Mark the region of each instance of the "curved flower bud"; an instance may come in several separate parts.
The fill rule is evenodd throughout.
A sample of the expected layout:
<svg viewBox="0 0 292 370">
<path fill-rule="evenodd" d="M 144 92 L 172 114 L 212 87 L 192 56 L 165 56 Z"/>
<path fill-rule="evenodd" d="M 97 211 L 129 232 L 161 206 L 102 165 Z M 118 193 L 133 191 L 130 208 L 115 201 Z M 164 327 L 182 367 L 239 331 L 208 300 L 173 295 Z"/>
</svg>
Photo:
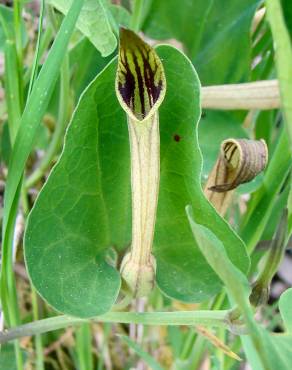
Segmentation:
<svg viewBox="0 0 292 370">
<path fill-rule="evenodd" d="M 270 284 L 273 278 L 276 273 L 284 255 L 287 242 L 288 228 L 288 210 L 284 208 L 280 221 L 278 225 L 273 239 L 270 246 L 269 252 L 265 260 L 263 268 L 254 284 L 253 283 L 250 299 L 251 304 L 256 307 L 266 303 L 269 297 Z"/>
<path fill-rule="evenodd" d="M 208 199 L 222 216 L 224 215 L 230 203 L 232 196 L 232 191 L 239 185 L 250 181 L 256 177 L 260 172 L 264 170 L 268 161 L 268 151 L 267 146 L 264 140 L 232 139 L 227 139 L 222 142 L 221 149 L 218 159 L 210 174 L 204 191 L 205 195 Z"/>
</svg>

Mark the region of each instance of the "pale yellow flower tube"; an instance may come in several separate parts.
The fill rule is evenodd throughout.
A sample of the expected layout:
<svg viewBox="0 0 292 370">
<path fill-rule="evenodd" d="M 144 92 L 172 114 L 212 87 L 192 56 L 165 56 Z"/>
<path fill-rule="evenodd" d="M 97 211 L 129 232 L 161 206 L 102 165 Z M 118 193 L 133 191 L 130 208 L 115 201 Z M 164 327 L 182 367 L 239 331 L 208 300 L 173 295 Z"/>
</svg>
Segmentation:
<svg viewBox="0 0 292 370">
<path fill-rule="evenodd" d="M 134 33 L 122 28 L 120 44 L 118 68 L 116 82 L 116 91 L 119 102 L 127 114 L 131 156 L 131 180 L 132 202 L 132 240 L 130 252 L 126 254 L 122 262 L 120 271 L 123 279 L 132 294 L 137 297 L 146 296 L 151 290 L 154 284 L 156 267 L 155 259 L 151 252 L 154 234 L 159 187 L 160 167 L 160 153 L 159 120 L 158 108 L 162 102 L 165 95 L 166 83 L 162 64 L 155 51 Z"/>
</svg>

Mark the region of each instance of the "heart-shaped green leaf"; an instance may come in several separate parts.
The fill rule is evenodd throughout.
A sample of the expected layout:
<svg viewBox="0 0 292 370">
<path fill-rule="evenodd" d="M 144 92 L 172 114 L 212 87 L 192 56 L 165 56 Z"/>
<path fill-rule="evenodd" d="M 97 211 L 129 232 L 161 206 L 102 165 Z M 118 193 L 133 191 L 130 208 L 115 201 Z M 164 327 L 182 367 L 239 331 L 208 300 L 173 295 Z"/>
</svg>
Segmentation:
<svg viewBox="0 0 292 370">
<path fill-rule="evenodd" d="M 118 272 L 106 262 L 108 247 L 114 247 L 118 250 L 129 247 L 131 236 L 130 162 L 126 117 L 117 100 L 114 87 L 117 64 L 114 59 L 91 84 L 82 96 L 67 132 L 63 153 L 38 198 L 29 218 L 25 239 L 25 256 L 30 277 L 40 294 L 55 308 L 68 314 L 86 317 L 100 314 L 108 310 L 115 300 L 119 291 L 120 279 Z M 173 298 L 191 302 L 203 300 L 215 294 L 221 288 L 221 283 L 200 252 L 194 241 L 185 211 L 185 205 L 191 204 L 199 222 L 209 228 L 224 244 L 227 253 L 232 262 L 244 272 L 248 267 L 248 259 L 242 242 L 204 197 L 200 182 L 202 160 L 197 137 L 197 123 L 200 116 L 200 85 L 195 71 L 189 60 L 180 52 L 171 46 L 159 46 L 156 50 L 164 65 L 167 87 L 165 99 L 159 109 L 161 145 L 161 177 L 154 245 L 154 251 L 157 261 L 157 282 L 162 291 Z"/>
<path fill-rule="evenodd" d="M 123 112 L 120 108 L 115 96 L 114 83 L 116 63 L 112 62 L 93 82 L 82 96 L 67 133 L 63 154 L 39 196 L 29 218 L 25 240 L 25 253 L 28 270 L 33 283 L 41 295 L 55 308 L 72 315 L 89 317 L 106 312 L 115 301 L 120 287 L 119 273 L 105 261 L 107 247 L 117 247 L 126 246 L 130 241 L 130 212 L 129 153 L 127 129 Z"/>
<path fill-rule="evenodd" d="M 209 228 L 219 239 L 223 241 L 228 255 L 232 262 L 244 272 L 248 267 L 248 260 L 243 243 L 234 233 L 228 225 L 216 212 L 203 195 L 200 181 L 202 165 L 202 159 L 197 136 L 197 123 L 201 114 L 199 93 L 200 85 L 196 72 L 188 59 L 181 53 L 172 48 L 162 46 L 157 48 L 158 55 L 163 60 L 167 83 L 167 90 L 165 99 L 159 110 L 161 146 L 161 169 L 160 188 L 154 246 L 154 251 L 157 261 L 157 282 L 161 289 L 168 295 L 174 298 L 189 302 L 195 302 L 203 300 L 215 294 L 220 289 L 221 283 L 200 252 L 198 247 L 194 243 L 192 233 L 185 212 L 186 204 L 192 204 L 193 209 L 199 223 Z M 183 83 L 177 81 L 188 81 Z"/>
</svg>

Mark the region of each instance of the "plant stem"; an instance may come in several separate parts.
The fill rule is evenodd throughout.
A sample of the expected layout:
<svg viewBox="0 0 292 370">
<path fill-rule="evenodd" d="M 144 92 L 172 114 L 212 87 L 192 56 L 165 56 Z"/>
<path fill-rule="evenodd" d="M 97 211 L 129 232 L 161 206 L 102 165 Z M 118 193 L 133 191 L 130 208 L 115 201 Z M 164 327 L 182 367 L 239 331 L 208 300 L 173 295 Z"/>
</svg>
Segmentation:
<svg viewBox="0 0 292 370">
<path fill-rule="evenodd" d="M 138 32 L 140 30 L 141 22 L 141 18 L 143 6 L 143 0 L 135 0 L 134 3 L 133 11 L 131 21 L 131 28 L 136 32 Z"/>
<path fill-rule="evenodd" d="M 15 277 L 13 271 L 13 245 L 14 231 L 17 212 L 18 206 L 18 201 L 13 203 L 8 224 L 7 225 L 7 232 L 4 237 L 3 244 L 6 248 L 3 247 L 2 255 L 1 276 L 1 301 L 4 317 L 5 322 L 8 327 L 15 326 L 20 324 L 19 310 L 17 300 L 17 295 Z M 23 370 L 23 360 L 19 342 L 15 341 L 14 343 L 17 368 L 19 370 Z M 17 200 L 19 197 L 21 183 L 17 190 Z"/>
<path fill-rule="evenodd" d="M 44 29 L 40 42 L 39 49 L 38 55 L 39 53 L 39 62 L 47 50 L 48 49 L 53 37 L 53 30 L 51 25 L 47 23 L 46 27 L 45 31 Z M 30 82 L 33 66 L 28 66 L 27 70 L 24 73 L 24 77 L 23 79 L 25 84 L 27 84 Z"/>
<path fill-rule="evenodd" d="M 120 323 L 127 324 L 132 323 L 157 326 L 158 325 L 166 326 L 171 325 L 177 326 L 184 325 L 188 325 L 192 326 L 198 324 L 207 326 L 231 328 L 228 317 L 229 310 L 211 311 L 205 310 L 207 311 L 188 311 L 166 312 L 151 312 L 147 313 L 125 312 L 110 312 L 92 319 L 83 319 L 71 317 L 63 315 L 37 321 L 14 328 L 0 333 L 0 344 L 23 337 L 49 332 L 70 326 L 79 325 L 90 321 L 97 322 Z"/>
<path fill-rule="evenodd" d="M 197 335 L 196 340 L 193 345 L 191 354 L 188 358 L 188 363 L 190 364 L 190 368 L 195 370 L 200 369 L 201 369 L 200 364 L 202 363 L 204 354 L 206 353 L 206 338 Z"/>
<path fill-rule="evenodd" d="M 249 298 L 252 305 L 257 307 L 266 303 L 268 299 L 269 295 L 270 285 L 273 278 L 278 269 L 284 255 L 286 244 L 287 234 L 288 213 L 287 209 L 284 209 L 271 244 L 262 270 L 253 285 L 253 288 Z"/>
<path fill-rule="evenodd" d="M 199 338 L 198 334 L 195 332 L 193 328 L 190 328 L 185 340 L 184 341 L 182 350 L 180 356 L 180 360 L 185 361 L 190 355 L 190 353 L 192 349 L 194 346 L 195 341 Z"/>
<path fill-rule="evenodd" d="M 259 277 L 259 279 L 264 286 L 269 285 L 271 282 L 278 269 L 284 255 L 285 250 L 286 246 L 285 240 L 287 233 L 287 209 L 284 209 L 282 216 L 280 220 L 273 240 L 270 247 L 264 267 Z"/>
<path fill-rule="evenodd" d="M 4 77 L 6 98 L 8 115 L 8 123 L 10 138 L 11 145 L 12 147 L 16 136 L 19 125 L 22 108 L 20 100 L 20 74 L 18 70 L 19 67 L 18 60 L 15 37 L 15 32 L 11 30 L 5 18 L 0 11 L 0 18 L 1 26 L 4 31 L 5 35 L 5 71 Z"/>
<path fill-rule="evenodd" d="M 84 323 L 77 329 L 75 333 L 76 343 L 76 350 L 78 365 L 78 369 L 81 370 L 93 370 L 93 361 L 91 344 L 92 340 L 91 328 L 89 324 L 90 323 Z"/>
<path fill-rule="evenodd" d="M 11 145 L 12 147 L 16 136 L 20 121 L 21 114 L 21 110 L 19 94 L 19 81 L 17 72 L 18 68 L 16 50 L 15 45 L 15 41 L 11 39 L 7 39 L 5 46 L 5 76 L 4 74 L 5 82 L 6 100 L 7 104 L 8 118 L 8 125 Z"/>
<path fill-rule="evenodd" d="M 44 13 L 44 0 L 41 0 L 41 8 L 39 21 L 38 32 L 36 51 L 34 57 L 33 65 L 31 71 L 31 77 L 29 83 L 28 91 L 27 96 L 27 100 L 28 100 L 34 83 L 37 76 L 37 71 L 39 63 L 40 53 L 40 42 L 41 38 L 43 21 Z M 24 181 L 23 183 L 22 181 L 21 197 L 23 212 L 26 218 L 26 215 L 27 217 L 30 209 L 27 194 Z M 20 96 L 24 96 L 23 90 L 25 76 L 23 71 L 20 76 L 22 89 Z"/>
<path fill-rule="evenodd" d="M 44 11 L 44 0 L 42 0 L 41 4 L 41 8 L 39 22 L 36 50 L 34 58 L 28 90 L 27 99 L 29 98 L 31 91 L 35 81 L 37 75 L 37 71 L 39 63 L 40 51 L 40 45 L 42 30 Z M 35 341 L 36 351 L 36 370 L 43 370 L 44 368 L 43 353 L 42 340 L 40 335 L 36 335 Z M 32 300 L 33 316 L 34 320 L 38 320 L 38 310 L 37 293 L 32 286 L 31 296 Z M 22 186 L 21 192 L 24 214 L 27 215 L 29 211 L 25 186 Z M 24 182 L 21 183 L 24 185 Z"/>
<path fill-rule="evenodd" d="M 22 48 L 20 28 L 20 20 L 21 8 L 17 0 L 14 4 L 14 32 L 10 31 L 5 19 L 1 14 L 0 19 L 6 35 L 5 52 L 5 81 L 6 97 L 8 113 L 8 123 L 11 147 L 13 147 L 20 123 L 20 119 L 23 106 L 22 56 Z M 1 279 L 1 302 L 6 325 L 11 326 L 15 326 L 20 324 L 19 311 L 17 300 L 17 295 L 15 279 L 13 268 L 13 244 L 14 230 L 18 205 L 18 200 L 12 204 L 11 217 L 9 223 L 9 229 L 3 239 L 2 254 Z M 14 345 L 17 368 L 19 370 L 23 370 L 23 360 L 19 342 L 15 341 Z M 23 193 L 24 209 L 26 204 L 26 197 Z M 20 185 L 17 192 L 19 194 Z"/>
<path fill-rule="evenodd" d="M 32 68 L 30 81 L 28 91 L 28 97 L 29 97 L 34 83 L 37 75 L 38 65 L 39 65 L 40 51 L 40 47 L 42 31 L 43 24 L 44 10 L 44 0 L 41 0 L 41 6 L 39 22 L 38 29 L 38 35 L 37 39 L 36 50 L 35 54 Z"/>
<path fill-rule="evenodd" d="M 191 347 L 190 347 L 186 353 L 186 357 L 194 356 L 194 352 L 193 348 L 196 348 L 195 355 L 195 359 L 193 360 L 192 367 L 193 369 L 197 369 L 199 365 L 203 360 L 204 353 L 206 352 L 205 343 L 205 338 L 197 334 L 195 335 L 194 336 L 194 340 Z M 223 309 L 225 300 L 226 300 L 226 292 L 223 290 L 214 298 L 212 303 L 211 304 L 211 305 L 208 304 L 207 308 L 213 310 L 219 310 Z"/>
<path fill-rule="evenodd" d="M 282 9 L 280 0 L 266 0 L 267 17 L 270 25 L 274 41 L 277 73 L 280 85 L 280 90 L 282 107 L 290 143 L 290 151 L 292 151 L 292 91 L 291 87 L 292 83 L 292 49 L 290 37 L 286 27 Z"/>
<path fill-rule="evenodd" d="M 21 22 L 22 14 L 22 7 L 21 0 L 15 0 L 13 3 L 13 10 L 14 26 L 14 30 L 16 47 L 18 66 L 17 72 L 19 77 L 19 87 L 20 105 L 23 109 L 24 97 L 23 78 L 22 80 L 23 72 L 23 57 L 22 36 Z"/>
<path fill-rule="evenodd" d="M 40 334 L 37 334 L 35 338 L 36 356 L 36 370 L 43 370 L 44 368 L 43 348 L 42 343 L 42 339 Z M 35 321 L 38 320 L 38 307 L 37 294 L 34 288 L 32 287 L 31 297 L 32 303 L 33 313 L 33 317 Z"/>
</svg>

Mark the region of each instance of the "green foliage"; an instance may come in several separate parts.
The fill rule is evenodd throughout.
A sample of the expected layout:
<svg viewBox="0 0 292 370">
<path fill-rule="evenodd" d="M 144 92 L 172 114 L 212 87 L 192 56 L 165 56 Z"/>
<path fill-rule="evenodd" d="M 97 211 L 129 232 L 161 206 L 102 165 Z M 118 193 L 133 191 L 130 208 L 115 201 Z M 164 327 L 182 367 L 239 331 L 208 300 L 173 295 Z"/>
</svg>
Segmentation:
<svg viewBox="0 0 292 370">
<path fill-rule="evenodd" d="M 20 343 L 30 350 L 28 357 L 17 342 L 1 347 L 0 368 L 12 370 L 55 368 L 102 369 L 135 367 L 139 357 L 152 369 L 199 369 L 205 357 L 211 367 L 229 370 L 241 367 L 221 349 L 225 346 L 242 358 L 245 365 L 257 370 L 290 370 L 292 361 L 292 288 L 278 295 L 271 288 L 273 304 L 269 301 L 260 310 L 250 298 L 250 292 L 269 293 L 256 283 L 269 266 L 269 278 L 281 279 L 281 274 L 275 275 L 281 258 L 269 260 L 269 246 L 277 244 L 282 252 L 292 233 L 291 140 L 291 59 L 292 21 L 291 0 L 167 0 L 123 0 L 119 2 L 104 0 L 48 0 L 39 15 L 32 2 L 24 0 L 0 7 L 0 107 L 1 141 L 0 196 L 5 188 L 4 204 L 0 211 L 2 227 L 1 276 L 1 322 L 6 330 L 0 333 L 0 343 L 32 335 L 37 335 Z M 136 208 L 131 199 L 131 163 L 134 141 L 130 141 L 126 115 L 120 106 L 115 90 L 119 26 L 133 29 L 148 45 L 138 54 L 134 49 L 128 67 L 131 73 L 124 96 L 130 97 L 128 106 L 144 101 L 150 114 L 159 80 L 156 65 L 162 62 L 166 79 L 166 95 L 158 109 L 160 138 L 156 151 L 160 176 L 157 213 L 152 225 L 151 207 L 146 196 Z M 266 169 L 250 183 L 239 186 L 223 219 L 206 198 L 202 189 L 216 161 L 222 141 L 229 138 L 265 139 L 269 150 L 269 161 Z M 150 224 L 156 286 L 146 300 L 131 298 L 121 266 L 126 253 L 133 248 L 132 210 L 140 207 L 146 215 L 138 226 L 147 231 Z M 276 86 L 260 90 L 259 98 L 272 100 L 272 110 L 205 110 L 207 95 L 200 99 L 206 85 L 237 84 L 227 89 L 245 89 L 243 82 L 273 79 L 279 78 L 280 98 Z M 279 227 L 280 217 L 288 208 L 286 243 L 273 234 Z M 135 189 L 154 191 L 154 180 L 141 170 L 140 179 L 150 179 Z M 128 38 L 123 46 L 128 52 L 134 39 Z M 154 44 L 159 59 L 151 58 L 151 48 Z M 30 280 L 22 278 L 25 266 Z M 54 310 L 66 314 L 52 317 Z M 22 253 L 22 236 L 24 228 L 24 253 Z M 147 236 L 141 234 L 141 241 L 147 243 Z M 158 326 L 169 325 L 167 331 Z M 151 69 L 143 68 L 148 61 Z"/>
<path fill-rule="evenodd" d="M 109 85 L 114 86 L 114 78 L 116 63 L 112 62 L 94 81 L 82 96 L 68 131 L 62 156 L 42 191 L 30 216 L 26 233 L 25 251 L 27 264 L 31 278 L 40 294 L 58 310 L 78 316 L 93 316 L 107 311 L 115 301 L 120 285 L 119 274 L 106 261 L 106 248 L 113 246 L 120 248 L 128 244 L 130 238 L 129 221 L 130 214 L 129 163 L 129 152 L 126 127 L 124 116 L 117 102 L 114 89 L 104 89 Z"/>
<path fill-rule="evenodd" d="M 128 337 L 124 335 L 120 335 L 119 337 L 136 353 L 139 357 L 143 359 L 148 366 L 150 366 L 151 369 L 156 370 L 163 370 L 161 366 L 156 362 L 154 358 L 142 349 L 136 342 L 132 340 Z"/>
<path fill-rule="evenodd" d="M 13 272 L 13 237 L 18 205 L 21 189 L 21 180 L 27 158 L 32 148 L 35 136 L 41 120 L 48 105 L 48 100 L 51 94 L 58 76 L 59 69 L 81 8 L 84 2 L 80 0 L 73 5 L 64 21 L 49 55 L 35 83 L 20 121 L 21 124 L 15 139 L 12 152 L 9 163 L 9 170 L 7 178 L 4 200 L 4 208 L 2 230 L 2 243 L 1 294 L 2 305 L 5 319 L 9 325 L 16 325 L 19 321 L 19 314 L 17 302 L 15 283 Z M 22 369 L 22 359 L 20 349 L 17 342 L 15 346 L 18 369 Z M 16 92 L 14 91 L 17 97 L 16 105 L 22 106 L 20 82 Z M 19 65 L 19 55 L 16 47 L 12 54 L 17 56 L 17 65 Z M 11 48 L 14 44 L 10 43 Z"/>
<path fill-rule="evenodd" d="M 250 310 L 248 307 L 248 295 L 250 291 L 248 280 L 234 265 L 228 257 L 224 249 L 224 241 L 219 239 L 207 228 L 205 226 L 198 223 L 198 217 L 192 210 L 191 206 L 187 206 L 186 211 L 192 230 L 194 238 L 196 242 L 209 264 L 218 275 L 224 283 L 228 291 L 233 299 L 248 318 L 251 316 Z"/>
<path fill-rule="evenodd" d="M 4 49 L 5 41 L 12 36 L 14 32 L 13 21 L 13 10 L 1 4 L 0 5 L 0 51 L 4 51 Z M 26 44 L 27 40 L 27 35 L 24 22 L 22 20 L 21 25 L 21 35 L 23 44 Z"/>
<path fill-rule="evenodd" d="M 292 313 L 291 309 L 292 303 L 292 290 L 291 288 L 287 290 L 281 295 L 279 302 L 279 308 L 284 321 L 285 326 L 288 332 L 292 334 Z"/>
<path fill-rule="evenodd" d="M 3 370 L 17 370 L 17 365 L 15 357 L 14 346 L 11 344 L 6 344 L 1 347 L 0 365 L 0 369 Z M 25 351 L 22 351 L 22 356 L 24 361 L 26 359 L 27 355 Z"/>
<path fill-rule="evenodd" d="M 287 28 L 290 34 L 290 38 L 292 38 L 292 13 L 291 2 L 288 0 L 281 0 L 282 7 L 283 9 L 283 13 L 285 20 Z"/>
<path fill-rule="evenodd" d="M 90 325 L 86 323 L 86 324 L 81 325 L 76 331 L 76 340 L 77 362 L 76 367 L 80 370 L 93 370 L 94 368 L 93 362 L 92 349 L 91 345 L 92 337 Z"/>
<path fill-rule="evenodd" d="M 224 282 L 228 292 L 241 311 L 246 323 L 250 336 L 247 340 L 243 337 L 246 353 L 252 364 L 254 369 L 259 369 L 272 370 L 276 368 L 283 370 L 288 370 L 292 359 L 292 355 L 290 350 L 292 342 L 292 337 L 290 334 L 277 336 L 271 334 L 257 325 L 253 317 L 252 309 L 248 301 L 248 295 L 250 291 L 248 281 L 244 275 L 231 263 L 224 250 L 223 243 L 219 240 L 206 228 L 196 222 L 191 207 L 187 206 L 187 213 L 195 239 L 208 262 Z M 288 290 L 280 301 L 280 310 L 289 332 L 291 328 L 291 313 L 288 311 L 291 306 L 291 290 Z"/>
<path fill-rule="evenodd" d="M 274 41 L 277 46 L 275 50 L 275 55 L 276 71 L 279 82 L 279 86 L 282 104 L 282 111 L 290 144 L 289 148 L 289 152 L 292 153 L 292 124 L 291 126 L 292 118 L 292 93 L 291 89 L 292 79 L 292 64 L 286 61 L 292 59 L 292 50 L 291 39 L 286 24 L 280 0 L 266 0 L 267 16 Z"/>
<path fill-rule="evenodd" d="M 7 7 L 3 6 L 5 5 L 0 5 L 0 19 L 1 23 L 0 32 L 0 47 L 2 52 L 3 50 L 3 49 L 7 36 L 12 34 L 13 32 L 13 11 Z"/>
<path fill-rule="evenodd" d="M 18 133 L 14 147 L 13 154 L 10 163 L 10 168 L 7 184 L 9 190 L 5 194 L 5 206 L 8 218 L 10 208 L 12 207 L 14 199 L 25 164 L 27 158 L 31 149 L 39 123 L 43 116 L 48 105 L 48 99 L 51 94 L 58 76 L 58 71 L 62 61 L 68 43 L 83 2 L 81 0 L 73 5 L 65 19 L 59 34 L 55 41 L 50 53 L 39 75 L 25 108 L 21 121 L 21 127 Z M 6 226 L 4 222 L 4 231 Z"/>
<path fill-rule="evenodd" d="M 154 245 L 154 251 L 158 262 L 157 273 L 157 281 L 160 288 L 169 296 L 185 301 L 194 302 L 203 300 L 215 294 L 220 285 L 218 281 L 206 263 L 199 250 L 194 244 L 185 213 L 185 206 L 190 203 L 203 224 L 210 228 L 219 237 L 223 237 L 226 241 L 225 247 L 232 260 L 241 270 L 246 272 L 248 265 L 248 260 L 242 243 L 230 228 L 217 214 L 206 200 L 202 192 L 200 181 L 202 160 L 198 142 L 195 123 L 200 118 L 199 95 L 199 84 L 197 76 L 190 62 L 181 54 L 176 51 L 176 59 L 172 55 L 176 50 L 157 48 L 160 57 L 164 61 L 166 77 L 168 82 L 165 100 L 160 109 L 161 153 L 161 170 L 160 189 Z M 178 86 L 177 80 L 185 79 L 188 83 Z M 175 134 L 180 138 L 178 142 Z"/>
<path fill-rule="evenodd" d="M 108 9 L 105 1 L 101 0 L 85 0 L 77 24 L 78 29 L 86 36 L 101 53 L 104 57 L 112 53 L 115 49 L 117 45 L 117 41 L 112 29 L 108 16 L 109 9 Z M 72 4 L 72 1 L 62 0 L 50 0 L 47 2 L 55 7 L 64 14 L 66 15 Z"/>
<path fill-rule="evenodd" d="M 104 86 L 114 86 L 116 62 L 112 62 L 94 81 L 82 96 L 67 134 L 63 153 L 41 193 L 30 216 L 26 233 L 26 260 L 30 276 L 39 293 L 58 310 L 73 315 L 85 317 L 101 314 L 109 309 L 116 299 L 120 284 L 119 274 L 106 261 L 107 249 L 113 246 L 118 249 L 128 248 L 130 241 L 130 219 L 131 211 L 130 196 L 129 147 L 125 117 L 118 105 L 114 91 Z M 156 50 L 163 61 L 168 85 L 166 98 L 160 110 L 161 146 L 161 170 L 160 189 L 154 245 L 154 253 L 157 259 L 157 284 L 167 295 L 188 302 L 201 301 L 215 294 L 220 288 L 220 283 L 193 242 L 184 211 L 185 204 L 192 203 L 201 221 L 220 237 L 224 238 L 227 252 L 234 263 L 244 272 L 248 267 L 248 259 L 242 243 L 227 224 L 217 214 L 204 197 L 200 185 L 201 157 L 194 124 L 200 115 L 199 102 L 199 85 L 196 73 L 188 60 L 174 48 L 162 45 Z M 179 70 L 188 81 L 188 85 L 183 85 L 178 90 L 176 83 Z M 194 103 L 186 105 L 185 99 Z M 181 138 L 177 142 L 176 135 Z"/>
<path fill-rule="evenodd" d="M 143 29 L 149 36 L 158 39 L 169 39 L 174 38 L 182 42 L 186 49 L 188 55 L 194 63 L 203 85 L 215 84 L 231 82 L 235 83 L 247 80 L 249 76 L 249 68 L 251 60 L 250 45 L 250 30 L 252 18 L 260 0 L 242 0 L 238 1 L 218 0 L 182 1 L 178 4 L 175 0 L 166 1 L 162 0 L 156 0 L 151 3 L 144 20 Z"/>
</svg>

